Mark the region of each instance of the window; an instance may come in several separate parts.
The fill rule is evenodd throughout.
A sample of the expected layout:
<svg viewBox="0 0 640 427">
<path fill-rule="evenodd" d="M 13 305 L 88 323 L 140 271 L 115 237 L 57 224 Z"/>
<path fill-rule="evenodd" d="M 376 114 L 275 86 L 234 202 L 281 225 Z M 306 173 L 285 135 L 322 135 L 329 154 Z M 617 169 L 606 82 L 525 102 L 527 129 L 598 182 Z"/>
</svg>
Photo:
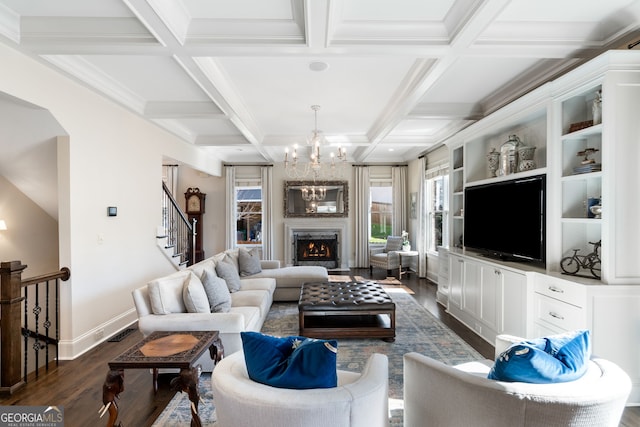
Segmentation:
<svg viewBox="0 0 640 427">
<path fill-rule="evenodd" d="M 382 243 L 386 241 L 387 236 L 392 235 L 392 218 L 393 213 L 392 206 L 392 188 L 390 180 L 382 182 L 372 182 L 370 188 L 370 239 L 370 243 Z"/>
<path fill-rule="evenodd" d="M 428 237 L 428 251 L 436 252 L 438 246 L 446 245 L 448 238 L 447 234 L 448 230 L 447 224 L 448 212 L 448 175 L 438 175 L 431 178 L 427 179 L 426 192 L 427 190 L 427 199 Z"/>
<path fill-rule="evenodd" d="M 260 245 L 262 242 L 262 191 L 260 186 L 236 186 L 236 233 L 237 245 Z"/>
</svg>

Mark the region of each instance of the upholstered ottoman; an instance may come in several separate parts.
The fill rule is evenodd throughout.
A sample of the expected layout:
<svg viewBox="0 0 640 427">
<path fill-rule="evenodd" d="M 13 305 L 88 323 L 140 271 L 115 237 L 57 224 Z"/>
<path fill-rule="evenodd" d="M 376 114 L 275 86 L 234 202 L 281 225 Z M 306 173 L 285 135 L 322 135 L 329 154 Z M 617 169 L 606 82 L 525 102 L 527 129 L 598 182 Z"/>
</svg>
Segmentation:
<svg viewBox="0 0 640 427">
<path fill-rule="evenodd" d="M 381 286 L 374 282 L 349 282 L 345 283 L 329 282 L 310 282 L 302 285 L 298 307 L 299 311 L 299 331 L 301 336 L 330 339 L 335 338 L 350 338 L 355 337 L 382 338 L 389 342 L 395 340 L 395 304 Z"/>
</svg>

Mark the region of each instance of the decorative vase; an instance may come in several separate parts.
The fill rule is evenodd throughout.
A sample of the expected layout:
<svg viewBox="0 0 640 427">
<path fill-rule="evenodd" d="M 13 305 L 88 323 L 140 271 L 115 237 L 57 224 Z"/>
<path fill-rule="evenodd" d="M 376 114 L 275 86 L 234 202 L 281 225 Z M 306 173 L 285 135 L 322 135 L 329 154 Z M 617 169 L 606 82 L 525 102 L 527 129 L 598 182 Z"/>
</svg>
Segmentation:
<svg viewBox="0 0 640 427">
<path fill-rule="evenodd" d="M 591 197 L 587 199 L 587 218 L 600 218 L 601 210 L 601 198 Z M 596 213 L 595 211 L 600 211 Z M 593 208 L 596 207 L 595 209 Z"/>
<path fill-rule="evenodd" d="M 409 243 L 407 243 L 402 245 L 402 251 L 406 252 L 411 251 L 411 244 Z"/>
<path fill-rule="evenodd" d="M 487 154 L 487 158 L 489 165 L 490 177 L 497 177 L 496 173 L 498 169 L 499 165 L 500 153 L 496 151 L 495 152 L 495 148 L 492 148 L 490 153 Z"/>
<path fill-rule="evenodd" d="M 602 121 L 602 103 L 601 92 L 600 90 L 596 92 L 596 97 L 594 98 L 592 106 L 593 124 L 594 125 L 600 124 Z"/>
<path fill-rule="evenodd" d="M 520 139 L 515 135 L 510 135 L 508 140 L 500 146 L 500 162 L 498 172 L 498 176 L 503 176 L 511 174 L 517 171 L 518 161 L 518 149 L 522 143 Z"/>
<path fill-rule="evenodd" d="M 535 163 L 534 158 L 536 147 L 534 146 L 521 146 L 518 150 L 518 160 L 519 158 L 518 168 L 519 172 L 531 170 L 537 168 Z"/>
</svg>

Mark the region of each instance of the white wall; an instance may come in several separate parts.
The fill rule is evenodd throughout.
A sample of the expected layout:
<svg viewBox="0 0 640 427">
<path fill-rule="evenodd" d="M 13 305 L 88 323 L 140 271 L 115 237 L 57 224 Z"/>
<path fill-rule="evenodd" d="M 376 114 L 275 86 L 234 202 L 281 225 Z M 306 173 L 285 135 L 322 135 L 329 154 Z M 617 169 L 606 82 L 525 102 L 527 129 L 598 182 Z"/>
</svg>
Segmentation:
<svg viewBox="0 0 640 427">
<path fill-rule="evenodd" d="M 105 338 L 136 319 L 130 292 L 154 277 L 170 272 L 171 268 L 156 246 L 155 231 L 160 222 L 161 167 L 163 156 L 170 157 L 213 175 L 221 175 L 221 163 L 193 145 L 188 144 L 78 84 L 4 45 L 0 45 L 0 91 L 49 110 L 69 136 L 58 145 L 59 254 L 60 266 L 69 266 L 72 278 L 62 284 L 61 359 L 73 358 L 99 342 L 101 331 Z M 106 214 L 106 206 L 118 206 L 118 216 L 109 218 Z"/>
<path fill-rule="evenodd" d="M 41 208 L 5 178 L 0 175 L 0 219 L 5 220 L 8 229 L 0 232 L 0 260 L 5 261 L 18 260 L 27 267 L 23 273 L 24 278 L 32 277 L 59 270 L 58 253 L 58 223 Z"/>
</svg>

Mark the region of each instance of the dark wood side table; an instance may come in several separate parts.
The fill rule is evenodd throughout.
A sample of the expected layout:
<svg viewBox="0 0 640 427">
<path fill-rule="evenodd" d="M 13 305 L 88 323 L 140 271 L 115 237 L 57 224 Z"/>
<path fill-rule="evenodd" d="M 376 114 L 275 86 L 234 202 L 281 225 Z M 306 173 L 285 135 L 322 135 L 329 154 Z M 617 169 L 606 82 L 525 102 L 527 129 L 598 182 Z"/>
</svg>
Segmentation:
<svg viewBox="0 0 640 427">
<path fill-rule="evenodd" d="M 106 427 L 115 427 L 118 414 L 118 410 L 115 400 L 124 389 L 124 369 L 153 369 L 153 391 L 157 391 L 158 368 L 180 368 L 180 375 L 171 381 L 173 387 L 188 394 L 191 402 L 192 426 L 201 426 L 201 422 L 197 411 L 200 398 L 198 390 L 199 375 L 198 368 L 193 364 L 208 350 L 215 363 L 219 362 L 224 355 L 224 351 L 218 331 L 173 331 L 171 332 L 154 332 L 138 343 L 130 348 L 108 363 L 109 369 L 103 388 L 103 406 L 100 412 L 101 418 L 108 410 L 109 416 Z"/>
</svg>

